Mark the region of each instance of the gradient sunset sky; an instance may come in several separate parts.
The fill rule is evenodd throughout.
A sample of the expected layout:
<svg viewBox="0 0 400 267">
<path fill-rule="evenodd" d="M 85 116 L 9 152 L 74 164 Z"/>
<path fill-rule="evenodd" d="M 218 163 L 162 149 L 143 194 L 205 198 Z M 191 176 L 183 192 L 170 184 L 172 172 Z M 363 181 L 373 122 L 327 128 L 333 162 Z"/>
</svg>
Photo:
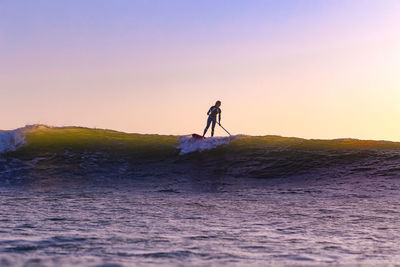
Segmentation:
<svg viewBox="0 0 400 267">
<path fill-rule="evenodd" d="M 400 141 L 400 0 L 277 0 L 273 1 L 171 0 L 63 0 L 32 1 L 4 0 L 0 2 L 0 129 L 12 129 L 26 125 L 39 123 L 56 126 L 68 125 L 114 129 L 128 132 L 170 134 L 201 133 L 205 126 L 207 109 L 218 100 L 222 101 L 222 124 L 233 134 L 265 135 L 270 134 L 311 138 L 339 138 L 382 139 Z M 220 129 L 216 129 L 217 136 L 226 134 Z"/>
</svg>

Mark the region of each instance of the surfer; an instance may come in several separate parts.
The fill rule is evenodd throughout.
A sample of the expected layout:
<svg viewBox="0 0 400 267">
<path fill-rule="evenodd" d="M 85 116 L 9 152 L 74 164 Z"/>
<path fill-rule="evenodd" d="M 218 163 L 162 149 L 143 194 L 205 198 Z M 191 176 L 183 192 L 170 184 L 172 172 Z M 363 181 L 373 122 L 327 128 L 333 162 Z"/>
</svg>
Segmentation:
<svg viewBox="0 0 400 267">
<path fill-rule="evenodd" d="M 207 113 L 208 117 L 206 128 L 204 130 L 203 137 L 204 137 L 211 123 L 211 136 L 214 136 L 214 130 L 217 120 L 217 114 L 218 116 L 218 124 L 220 124 L 221 118 L 221 109 L 219 108 L 221 105 L 221 101 L 216 101 L 215 105 L 211 107 Z"/>
</svg>

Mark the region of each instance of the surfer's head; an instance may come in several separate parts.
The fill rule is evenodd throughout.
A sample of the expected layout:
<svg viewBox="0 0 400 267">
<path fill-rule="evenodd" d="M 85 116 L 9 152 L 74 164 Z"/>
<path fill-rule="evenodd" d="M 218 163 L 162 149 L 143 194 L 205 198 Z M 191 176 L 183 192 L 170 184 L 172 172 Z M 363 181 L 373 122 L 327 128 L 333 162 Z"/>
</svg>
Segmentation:
<svg viewBox="0 0 400 267">
<path fill-rule="evenodd" d="M 217 100 L 219 101 L 216 101 L 215 106 L 217 107 L 221 106 L 221 101 Z"/>
</svg>

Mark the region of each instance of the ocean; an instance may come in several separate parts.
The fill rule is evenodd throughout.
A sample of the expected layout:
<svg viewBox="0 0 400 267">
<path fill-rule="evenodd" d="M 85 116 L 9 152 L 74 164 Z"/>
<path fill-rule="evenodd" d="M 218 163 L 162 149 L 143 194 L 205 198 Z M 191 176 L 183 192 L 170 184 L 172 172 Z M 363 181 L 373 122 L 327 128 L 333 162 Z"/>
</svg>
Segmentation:
<svg viewBox="0 0 400 267">
<path fill-rule="evenodd" d="M 129 134 L 110 130 L 36 125 L 0 133 L 0 266 L 226 266 L 400 266 L 400 143 L 351 139 L 313 140 L 275 136 L 249 136 L 243 135 L 194 140 L 187 136 Z"/>
</svg>

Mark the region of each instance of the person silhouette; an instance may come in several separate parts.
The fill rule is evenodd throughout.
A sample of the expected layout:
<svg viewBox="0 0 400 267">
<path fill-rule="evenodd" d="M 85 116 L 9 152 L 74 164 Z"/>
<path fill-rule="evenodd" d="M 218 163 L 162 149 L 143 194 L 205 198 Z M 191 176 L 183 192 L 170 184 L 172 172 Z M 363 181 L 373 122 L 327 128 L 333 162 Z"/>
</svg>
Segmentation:
<svg viewBox="0 0 400 267">
<path fill-rule="evenodd" d="M 214 135 L 214 131 L 215 125 L 217 121 L 217 114 L 218 116 L 218 124 L 220 124 L 221 118 L 221 109 L 219 108 L 221 105 L 221 101 L 216 101 L 215 105 L 211 107 L 207 113 L 208 116 L 206 128 L 204 129 L 203 136 L 204 137 L 211 123 L 211 137 L 215 136 Z"/>
</svg>

